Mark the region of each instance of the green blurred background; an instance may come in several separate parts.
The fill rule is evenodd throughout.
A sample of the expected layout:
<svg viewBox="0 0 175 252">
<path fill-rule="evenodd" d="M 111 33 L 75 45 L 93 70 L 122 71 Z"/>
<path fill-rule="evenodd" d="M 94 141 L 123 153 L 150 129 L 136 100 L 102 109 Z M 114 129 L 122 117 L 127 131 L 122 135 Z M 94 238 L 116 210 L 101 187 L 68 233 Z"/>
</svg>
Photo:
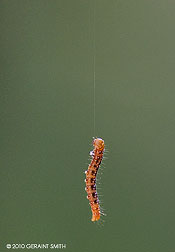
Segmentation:
<svg viewBox="0 0 175 252">
<path fill-rule="evenodd" d="M 104 224 L 91 223 L 91 213 L 86 196 L 84 179 L 89 160 L 89 152 L 92 148 L 93 126 L 93 22 L 94 0 L 87 1 L 55 0 L 0 0 L 0 40 L 1 56 L 0 97 L 1 166 L 0 185 L 1 197 L 0 217 L 1 221 L 0 240 L 0 251 L 10 251 L 4 247 L 6 243 L 67 243 L 66 251 L 88 252 L 92 251 L 143 252 L 175 252 L 175 246 L 175 121 L 175 2 L 168 0 L 125 0 L 96 0 L 95 34 L 96 44 L 96 136 L 101 137 L 105 140 L 107 152 L 102 168 L 99 190 L 107 216 L 103 218 Z M 49 249 L 41 251 L 58 251 Z"/>
</svg>

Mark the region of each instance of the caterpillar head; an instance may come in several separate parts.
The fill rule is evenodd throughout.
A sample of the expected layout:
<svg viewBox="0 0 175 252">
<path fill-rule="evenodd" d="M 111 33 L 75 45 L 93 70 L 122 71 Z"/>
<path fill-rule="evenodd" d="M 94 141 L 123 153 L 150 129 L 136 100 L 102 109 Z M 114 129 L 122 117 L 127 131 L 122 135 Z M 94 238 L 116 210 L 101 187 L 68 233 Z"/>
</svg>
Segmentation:
<svg viewBox="0 0 175 252">
<path fill-rule="evenodd" d="M 96 138 L 93 140 L 93 144 L 95 148 L 102 150 L 104 149 L 104 140 L 100 138 Z"/>
</svg>

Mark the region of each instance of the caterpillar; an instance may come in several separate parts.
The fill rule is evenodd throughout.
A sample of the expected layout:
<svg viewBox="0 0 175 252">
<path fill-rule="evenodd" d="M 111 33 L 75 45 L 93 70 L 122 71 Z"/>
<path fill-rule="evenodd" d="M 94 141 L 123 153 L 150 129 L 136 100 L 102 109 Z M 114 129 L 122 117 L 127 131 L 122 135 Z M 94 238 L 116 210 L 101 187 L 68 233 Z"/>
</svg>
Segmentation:
<svg viewBox="0 0 175 252">
<path fill-rule="evenodd" d="M 87 198 L 91 207 L 92 215 L 92 221 L 98 221 L 100 218 L 100 214 L 101 216 L 99 201 L 96 188 L 96 179 L 97 173 L 101 163 L 103 156 L 105 144 L 104 146 L 104 140 L 100 138 L 96 138 L 93 141 L 94 150 L 90 152 L 90 154 L 92 158 L 91 162 L 88 167 L 88 169 L 89 170 L 85 171 L 86 177 L 85 181 L 86 185 L 86 187 L 85 189 L 87 193 Z"/>
</svg>

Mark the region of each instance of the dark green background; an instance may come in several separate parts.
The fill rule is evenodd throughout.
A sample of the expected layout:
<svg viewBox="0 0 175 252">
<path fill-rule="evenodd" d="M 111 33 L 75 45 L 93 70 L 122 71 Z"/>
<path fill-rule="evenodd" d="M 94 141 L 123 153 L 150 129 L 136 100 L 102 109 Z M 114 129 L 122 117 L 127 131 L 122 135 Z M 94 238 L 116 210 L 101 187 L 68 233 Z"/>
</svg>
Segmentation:
<svg viewBox="0 0 175 252">
<path fill-rule="evenodd" d="M 94 134 L 93 125 L 93 21 L 94 1 L 70 0 L 0 0 L 0 7 L 0 66 L 1 70 L 0 92 L 1 100 L 0 104 L 1 166 L 0 184 L 1 198 L 0 217 L 1 221 L 0 242 L 0 251 L 11 251 L 4 248 L 6 243 L 67 243 L 67 251 L 154 252 L 175 252 L 175 246 L 175 86 L 175 2 L 168 0 L 133 0 L 96 0 L 96 25 L 96 136 L 102 137 L 106 144 L 106 159 L 102 166 L 100 193 L 107 216 L 103 218 L 104 225 L 91 223 L 91 213 L 86 196 L 84 179 L 89 160 L 89 152 Z"/>
</svg>

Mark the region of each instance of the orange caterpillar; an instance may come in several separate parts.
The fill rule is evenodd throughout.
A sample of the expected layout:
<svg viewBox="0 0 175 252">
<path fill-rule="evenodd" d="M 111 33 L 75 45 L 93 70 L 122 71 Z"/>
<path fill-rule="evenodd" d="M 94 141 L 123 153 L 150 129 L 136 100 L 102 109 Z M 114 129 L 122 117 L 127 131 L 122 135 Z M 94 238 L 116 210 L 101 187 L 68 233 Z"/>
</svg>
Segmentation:
<svg viewBox="0 0 175 252">
<path fill-rule="evenodd" d="M 103 140 L 100 138 L 95 138 L 93 141 L 94 150 L 90 152 L 90 154 L 92 157 L 91 163 L 89 164 L 88 169 L 85 173 L 86 173 L 86 177 L 85 181 L 86 183 L 87 199 L 89 200 L 91 208 L 92 214 L 92 221 L 98 221 L 100 218 L 100 214 L 101 216 L 99 201 L 96 189 L 96 180 L 97 172 L 101 163 L 103 157 L 104 147 L 104 140 Z"/>
</svg>

